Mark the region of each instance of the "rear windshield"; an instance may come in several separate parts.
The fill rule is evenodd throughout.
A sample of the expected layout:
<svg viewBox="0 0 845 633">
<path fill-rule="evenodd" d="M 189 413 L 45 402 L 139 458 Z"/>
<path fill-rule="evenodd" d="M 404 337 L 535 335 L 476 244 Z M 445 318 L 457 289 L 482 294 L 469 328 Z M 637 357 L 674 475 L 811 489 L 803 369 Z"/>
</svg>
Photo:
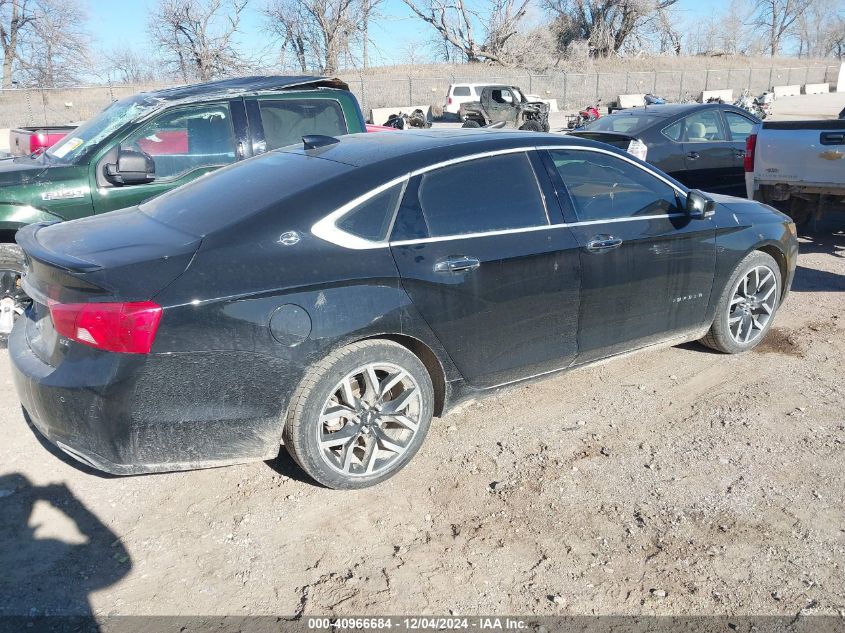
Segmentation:
<svg viewBox="0 0 845 633">
<path fill-rule="evenodd" d="M 467 86 L 458 86 L 453 89 L 453 96 L 470 96 L 470 88 Z"/>
<path fill-rule="evenodd" d="M 192 235 L 201 237 L 236 223 L 282 201 L 287 197 L 303 192 L 351 169 L 349 165 L 302 154 L 276 151 L 218 170 L 142 204 L 139 208 L 145 214 L 171 227 Z"/>
<path fill-rule="evenodd" d="M 659 117 L 645 114 L 638 114 L 634 115 L 621 113 L 602 117 L 586 125 L 584 129 L 591 131 L 602 131 L 626 133 L 637 133 L 649 127 L 659 120 Z"/>
</svg>

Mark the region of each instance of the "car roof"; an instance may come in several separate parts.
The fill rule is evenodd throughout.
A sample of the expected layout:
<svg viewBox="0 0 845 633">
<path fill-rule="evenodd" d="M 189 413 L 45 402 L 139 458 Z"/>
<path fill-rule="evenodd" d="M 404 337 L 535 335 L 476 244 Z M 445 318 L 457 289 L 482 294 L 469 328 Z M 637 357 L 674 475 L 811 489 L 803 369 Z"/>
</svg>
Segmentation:
<svg viewBox="0 0 845 633">
<path fill-rule="evenodd" d="M 195 84 L 179 86 L 146 92 L 142 94 L 155 100 L 172 101 L 217 95 L 224 95 L 297 89 L 310 89 L 323 87 L 348 90 L 348 85 L 340 79 L 317 76 L 273 76 L 261 75 L 226 79 Z"/>
<path fill-rule="evenodd" d="M 437 130 L 407 130 L 400 132 L 380 132 L 339 136 L 336 143 L 309 150 L 301 146 L 289 146 L 278 151 L 315 156 L 357 167 L 377 166 L 388 180 L 435 163 L 448 161 L 470 155 L 516 148 L 555 145 L 578 145 L 607 148 L 607 146 L 585 139 L 579 139 L 565 135 L 513 130 L 452 128 Z"/>
<path fill-rule="evenodd" d="M 685 115 L 691 112 L 722 107 L 732 109 L 735 107 L 730 104 L 710 103 L 675 103 L 671 104 L 660 104 L 645 106 L 637 106 L 616 111 L 606 116 L 630 116 L 646 114 L 654 116 L 667 118 L 679 115 Z"/>
</svg>

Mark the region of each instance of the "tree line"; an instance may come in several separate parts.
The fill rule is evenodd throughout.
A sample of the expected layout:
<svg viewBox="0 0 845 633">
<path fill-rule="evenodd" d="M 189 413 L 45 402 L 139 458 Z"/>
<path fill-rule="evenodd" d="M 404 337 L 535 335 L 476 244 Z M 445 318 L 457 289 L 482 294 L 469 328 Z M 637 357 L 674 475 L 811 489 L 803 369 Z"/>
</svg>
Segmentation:
<svg viewBox="0 0 845 633">
<path fill-rule="evenodd" d="M 399 18 L 418 20 L 422 39 L 407 43 L 403 62 L 465 62 L 518 67 L 544 71 L 568 62 L 628 55 L 794 55 L 810 57 L 845 57 L 845 0 L 733 0 L 720 12 L 701 17 L 681 11 L 677 0 L 402 0 L 407 16 L 386 13 L 385 0 L 154 0 L 144 29 L 150 45 L 145 51 L 122 47 L 99 51 L 92 42 L 89 16 L 82 0 L 0 0 L 0 40 L 3 55 L 2 86 L 60 87 L 97 79 L 120 83 L 140 83 L 158 79 L 203 80 L 269 69 L 327 74 L 370 67 L 379 45 L 373 35 L 374 26 L 388 28 Z M 248 11 L 253 13 L 250 30 L 243 23 Z M 263 45 L 244 47 L 245 38 Z"/>
</svg>

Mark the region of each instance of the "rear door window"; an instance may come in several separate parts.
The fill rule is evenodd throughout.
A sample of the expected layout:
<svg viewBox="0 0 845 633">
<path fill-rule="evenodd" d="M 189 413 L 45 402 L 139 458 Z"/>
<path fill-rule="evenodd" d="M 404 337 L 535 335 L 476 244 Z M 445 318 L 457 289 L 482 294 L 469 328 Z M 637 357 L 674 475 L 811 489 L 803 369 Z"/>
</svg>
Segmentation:
<svg viewBox="0 0 845 633">
<path fill-rule="evenodd" d="M 267 151 L 301 142 L 302 136 L 314 134 L 333 136 L 346 134 L 348 130 L 342 108 L 338 102 L 332 99 L 286 99 L 282 100 L 260 99 L 259 106 L 262 126 L 263 126 Z"/>
<path fill-rule="evenodd" d="M 719 112 L 715 109 L 709 109 L 692 114 L 684 118 L 684 142 L 690 143 L 711 142 L 724 141 L 725 138 L 720 121 Z"/>
<path fill-rule="evenodd" d="M 416 190 L 417 198 L 429 237 L 455 236 L 549 225 L 549 222 L 537 179 L 526 153 L 521 152 L 471 160 L 428 172 L 421 176 Z"/>
</svg>

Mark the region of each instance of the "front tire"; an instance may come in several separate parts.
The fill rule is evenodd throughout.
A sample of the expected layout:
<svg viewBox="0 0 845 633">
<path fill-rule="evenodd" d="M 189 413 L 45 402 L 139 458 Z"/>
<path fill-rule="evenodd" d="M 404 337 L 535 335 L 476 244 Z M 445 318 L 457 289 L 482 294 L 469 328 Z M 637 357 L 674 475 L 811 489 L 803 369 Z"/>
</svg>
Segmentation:
<svg viewBox="0 0 845 633">
<path fill-rule="evenodd" d="M 715 318 L 710 330 L 701 342 L 714 349 L 726 353 L 735 354 L 751 350 L 762 341 L 769 329 L 778 307 L 782 291 L 782 281 L 780 269 L 776 261 L 769 255 L 760 251 L 754 251 L 745 257 L 735 269 L 719 300 Z"/>
<path fill-rule="evenodd" d="M 0 346 L 5 346 L 14 323 L 23 313 L 28 305 L 30 300 L 21 288 L 21 279 L 24 268 L 24 256 L 22 250 L 15 244 L 0 244 Z"/>
<path fill-rule="evenodd" d="M 523 123 L 523 125 L 518 129 L 526 131 L 539 132 L 543 132 L 543 125 L 539 121 L 533 120 L 528 120 Z"/>
<path fill-rule="evenodd" d="M 313 367 L 291 400 L 283 436 L 287 451 L 306 473 L 319 483 L 333 489 L 354 489 L 372 486 L 393 476 L 407 464 L 420 448 L 429 429 L 433 412 L 434 397 L 431 379 L 422 361 L 405 347 L 391 341 L 368 340 L 352 344 L 334 352 Z"/>
</svg>

